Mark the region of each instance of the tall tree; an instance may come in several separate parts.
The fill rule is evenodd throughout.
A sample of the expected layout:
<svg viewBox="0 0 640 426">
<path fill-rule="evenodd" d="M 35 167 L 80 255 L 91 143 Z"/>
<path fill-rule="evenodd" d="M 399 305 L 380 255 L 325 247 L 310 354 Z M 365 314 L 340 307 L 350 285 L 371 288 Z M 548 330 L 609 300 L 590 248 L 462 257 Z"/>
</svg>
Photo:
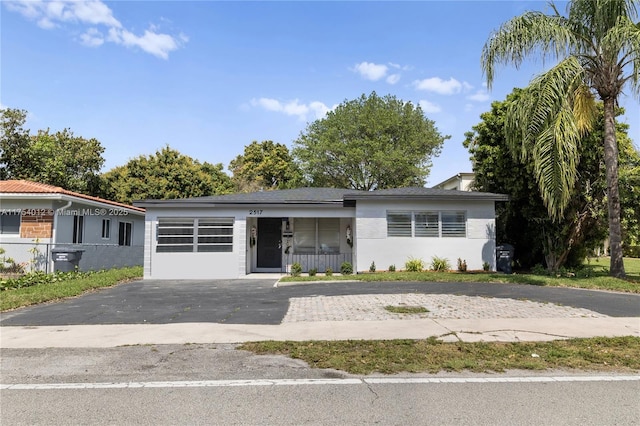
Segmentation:
<svg viewBox="0 0 640 426">
<path fill-rule="evenodd" d="M 113 200 L 125 203 L 145 199 L 174 199 L 223 194 L 231 192 L 232 186 L 229 176 L 224 173 L 222 164 L 202 163 L 167 146 L 166 146 L 152 155 L 147 156 L 142 155 L 129 161 L 126 165 L 114 168 L 103 175 L 105 183 L 105 196 Z"/>
<path fill-rule="evenodd" d="M 598 104 L 597 119 L 593 130 L 582 139 L 577 172 L 580 177 L 571 190 L 570 200 L 559 221 L 552 221 L 537 188 L 534 166 L 531 162 L 521 162 L 520 156 L 513 156 L 512 148 L 506 141 L 504 123 L 511 104 L 518 101 L 522 91 L 516 88 L 505 101 L 492 103 L 491 110 L 481 115 L 482 122 L 473 127 L 473 131 L 466 133 L 465 147 L 469 149 L 475 175 L 474 187 L 481 191 L 505 193 L 510 196 L 510 202 L 496 206 L 497 240 L 514 244 L 516 248 L 516 260 L 521 267 L 527 268 L 539 263 L 545 263 L 550 271 L 555 271 L 564 266 L 579 266 L 587 252 L 601 245 L 606 237 L 606 209 L 605 194 L 606 188 L 605 169 L 602 163 L 603 147 L 601 143 L 604 125 L 604 115 L 602 103 Z M 633 145 L 627 134 L 628 128 L 627 124 L 617 123 L 617 139 L 621 151 L 633 150 Z M 627 172 L 628 166 L 625 157 L 621 156 L 621 172 Z M 635 201 L 626 197 L 626 192 L 621 201 L 624 207 Z"/>
<path fill-rule="evenodd" d="M 442 144 L 450 136 L 442 136 L 435 127 L 434 122 L 425 117 L 421 108 L 390 95 L 380 97 L 374 92 L 367 96 L 363 95 L 357 99 L 344 102 L 324 118 L 311 123 L 294 143 L 293 155 L 299 163 L 305 177 L 314 186 L 323 186 L 369 190 L 393 187 L 416 186 L 424 185 L 431 166 L 431 157 L 439 155 Z"/>
<path fill-rule="evenodd" d="M 618 151 L 615 132 L 615 106 L 624 86 L 628 85 L 635 95 L 640 94 L 640 26 L 632 21 L 637 18 L 636 0 L 573 0 L 567 4 L 567 16 L 562 16 L 552 2 L 553 14 L 549 15 L 539 12 L 528 12 L 505 23 L 490 36 L 482 51 L 481 61 L 489 88 L 493 82 L 497 64 L 513 64 L 518 68 L 527 56 L 536 54 L 559 59 L 558 63 L 548 71 L 536 77 L 524 91 L 521 99 L 510 108 L 505 125 L 509 143 L 520 148 L 522 157 L 532 159 L 539 188 L 551 216 L 557 222 L 569 203 L 572 188 L 575 183 L 581 136 L 592 127 L 595 114 L 595 94 L 603 101 L 605 118 L 603 147 L 606 170 L 608 214 L 611 255 L 610 274 L 616 277 L 625 277 L 622 247 L 618 177 Z"/>
<path fill-rule="evenodd" d="M 245 146 L 243 154 L 238 156 L 230 162 L 229 169 L 233 174 L 232 180 L 238 192 L 248 192 L 263 189 L 282 189 L 293 188 L 301 184 L 301 173 L 286 145 L 267 140 L 260 142 L 254 141 L 249 145 Z"/>
<path fill-rule="evenodd" d="M 0 144 L 0 179 L 24 179 L 59 186 L 69 190 L 92 195 L 99 195 L 100 181 L 99 172 L 105 160 L 102 156 L 104 149 L 96 138 L 87 139 L 75 136 L 71 130 L 67 129 L 53 133 L 48 130 L 39 130 L 37 135 L 30 135 L 29 130 L 23 129 L 27 112 L 23 110 L 5 108 L 2 112 Z"/>
</svg>

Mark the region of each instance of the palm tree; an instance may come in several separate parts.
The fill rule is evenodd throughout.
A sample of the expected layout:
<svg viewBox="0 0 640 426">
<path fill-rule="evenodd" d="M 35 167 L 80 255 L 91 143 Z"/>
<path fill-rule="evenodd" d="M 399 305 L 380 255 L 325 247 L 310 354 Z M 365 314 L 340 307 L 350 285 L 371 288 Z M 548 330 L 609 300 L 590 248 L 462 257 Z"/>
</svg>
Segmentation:
<svg viewBox="0 0 640 426">
<path fill-rule="evenodd" d="M 514 152 L 519 153 L 523 161 L 533 161 L 539 188 L 552 220 L 560 220 L 569 200 L 571 189 L 578 178 L 576 169 L 581 137 L 590 130 L 594 120 L 596 96 L 604 103 L 605 124 L 604 141 L 611 259 L 610 275 L 621 278 L 625 276 L 622 247 L 618 182 L 618 149 L 615 131 L 615 107 L 624 87 L 628 86 L 634 95 L 640 95 L 640 23 L 633 22 L 637 17 L 637 0 L 573 0 L 567 4 L 567 16 L 561 15 L 554 4 L 550 3 L 553 13 L 527 12 L 506 22 L 491 35 L 483 48 L 481 60 L 488 87 L 493 84 L 496 65 L 513 64 L 517 69 L 527 56 L 535 54 L 542 56 L 543 60 L 551 58 L 559 61 L 554 67 L 533 79 L 521 99 L 509 109 L 504 131 Z"/>
</svg>

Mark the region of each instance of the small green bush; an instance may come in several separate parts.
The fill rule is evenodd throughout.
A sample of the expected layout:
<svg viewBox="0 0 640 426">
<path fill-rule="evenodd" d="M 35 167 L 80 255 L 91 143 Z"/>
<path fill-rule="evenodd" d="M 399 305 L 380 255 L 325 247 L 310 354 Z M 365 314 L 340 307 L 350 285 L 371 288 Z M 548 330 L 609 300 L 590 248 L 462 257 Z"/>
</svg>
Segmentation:
<svg viewBox="0 0 640 426">
<path fill-rule="evenodd" d="M 396 266 L 393 264 L 389 266 L 388 271 L 391 272 L 395 272 L 396 270 Z"/>
<path fill-rule="evenodd" d="M 316 276 L 317 272 L 317 268 L 310 268 L 308 272 L 309 276 Z"/>
<path fill-rule="evenodd" d="M 290 274 L 295 277 L 300 276 L 302 272 L 302 267 L 300 263 L 296 262 L 291 265 L 291 267 Z"/>
<path fill-rule="evenodd" d="M 351 275 L 353 272 L 353 267 L 351 263 L 346 261 L 341 264 L 340 271 L 342 275 Z"/>
<path fill-rule="evenodd" d="M 405 270 L 409 272 L 420 272 L 424 270 L 425 264 L 423 260 L 421 259 L 413 258 L 409 258 L 405 264 Z"/>
<path fill-rule="evenodd" d="M 331 276 L 333 275 L 333 271 L 332 268 L 328 267 L 325 272 L 325 276 Z"/>
<path fill-rule="evenodd" d="M 535 264 L 531 269 L 532 274 L 536 275 L 540 275 L 545 276 L 549 275 L 549 273 L 547 269 L 542 265 L 540 264 Z"/>
<path fill-rule="evenodd" d="M 638 258 L 640 258 L 640 245 L 636 245 L 634 246 L 630 245 L 628 246 L 624 246 L 623 248 L 623 252 L 625 257 Z"/>
<path fill-rule="evenodd" d="M 450 265 L 448 259 L 435 256 L 432 257 L 431 265 L 431 269 L 435 271 L 442 272 L 446 271 L 450 269 Z"/>
<path fill-rule="evenodd" d="M 4 280 L 0 280 L 0 291 L 42 285 L 51 284 L 63 281 L 73 280 L 87 277 L 96 273 L 94 271 L 84 272 L 77 271 L 67 272 L 62 272 L 58 271 L 50 274 L 48 274 L 43 271 L 34 271 L 25 274 L 17 278 L 12 278 Z"/>
<path fill-rule="evenodd" d="M 457 261 L 457 268 L 459 272 L 466 272 L 467 270 L 467 265 L 466 260 L 464 260 L 460 258 L 458 258 Z"/>
<path fill-rule="evenodd" d="M 485 271 L 489 271 L 490 269 L 490 265 L 487 261 L 483 262 L 483 270 Z"/>
<path fill-rule="evenodd" d="M 369 272 L 376 272 L 376 266 L 374 261 L 373 260 L 369 268 Z"/>
</svg>

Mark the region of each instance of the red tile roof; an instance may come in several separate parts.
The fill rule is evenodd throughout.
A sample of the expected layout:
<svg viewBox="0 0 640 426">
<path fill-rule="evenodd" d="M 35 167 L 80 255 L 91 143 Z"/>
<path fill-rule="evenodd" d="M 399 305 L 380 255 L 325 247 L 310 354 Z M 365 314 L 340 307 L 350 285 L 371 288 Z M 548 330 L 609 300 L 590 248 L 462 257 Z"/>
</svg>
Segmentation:
<svg viewBox="0 0 640 426">
<path fill-rule="evenodd" d="M 129 209 L 141 212 L 145 212 L 145 209 L 96 197 L 91 196 L 67 190 L 63 188 L 51 185 L 24 180 L 5 180 L 0 182 L 0 193 L 40 194 L 60 194 L 107 204 Z"/>
</svg>

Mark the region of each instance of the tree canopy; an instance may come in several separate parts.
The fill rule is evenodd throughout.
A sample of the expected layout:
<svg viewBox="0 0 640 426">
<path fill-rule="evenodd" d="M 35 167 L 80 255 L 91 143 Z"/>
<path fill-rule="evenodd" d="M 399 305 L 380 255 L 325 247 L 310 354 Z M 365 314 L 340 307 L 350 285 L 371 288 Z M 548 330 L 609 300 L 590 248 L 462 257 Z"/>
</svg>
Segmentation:
<svg viewBox="0 0 640 426">
<path fill-rule="evenodd" d="M 48 130 L 39 130 L 36 135 L 31 135 L 29 130 L 23 128 L 27 115 L 27 111 L 16 109 L 2 109 L 1 114 L 0 157 L 0 179 L 25 179 L 62 187 L 68 190 L 93 195 L 98 195 L 100 186 L 100 170 L 105 161 L 102 155 L 104 150 L 99 141 L 93 138 L 89 139 L 75 136 L 71 130 L 67 129 L 53 133 Z"/>
<path fill-rule="evenodd" d="M 513 154 L 513 147 L 507 143 L 504 125 L 511 104 L 518 101 L 523 90 L 516 89 L 505 101 L 492 103 L 491 111 L 481 114 L 482 122 L 473 127 L 473 131 L 467 133 L 464 144 L 470 151 L 475 175 L 474 188 L 482 191 L 506 193 L 510 196 L 510 202 L 496 206 L 497 241 L 512 243 L 516 248 L 516 260 L 521 267 L 526 268 L 544 262 L 550 270 L 554 271 L 566 265 L 575 266 L 582 261 L 586 251 L 601 245 L 606 237 L 606 207 L 605 200 L 606 186 L 605 169 L 602 163 L 603 148 L 601 141 L 604 124 L 604 114 L 602 104 L 598 104 L 596 121 L 593 130 L 581 140 L 582 149 L 579 154 L 577 174 L 578 178 L 571 191 L 571 201 L 564 210 L 561 221 L 552 220 L 537 188 L 534 165 Z M 636 151 L 627 133 L 628 125 L 617 124 L 617 138 L 621 151 Z M 621 171 L 633 177 L 632 166 L 625 156 L 621 156 Z M 637 199 L 625 195 L 622 200 L 623 207 L 632 208 Z M 626 184 L 621 186 L 625 194 L 634 190 Z M 633 236 L 633 222 L 629 222 L 630 230 Z"/>
<path fill-rule="evenodd" d="M 554 14 L 548 15 L 538 12 L 527 12 L 508 21 L 490 36 L 482 51 L 481 60 L 489 88 L 493 83 L 496 66 L 503 64 L 512 64 L 519 67 L 527 56 L 534 55 L 558 59 L 558 63 L 549 70 L 538 76 L 523 90 L 518 101 L 511 104 L 505 123 L 507 142 L 518 147 L 521 157 L 532 160 L 539 189 L 551 217 L 559 222 L 571 200 L 572 189 L 576 182 L 580 144 L 585 133 L 592 129 L 596 113 L 595 96 L 603 101 L 605 118 L 603 140 L 606 174 L 611 262 L 610 271 L 613 276 L 624 277 L 618 177 L 618 152 L 615 129 L 615 107 L 619 96 L 626 85 L 636 95 L 640 95 L 640 25 L 633 22 L 637 17 L 636 0 L 574 0 L 567 3 L 567 16 L 562 16 L 551 2 Z"/>
<path fill-rule="evenodd" d="M 104 190 L 106 198 L 125 203 L 130 203 L 135 200 L 152 199 L 168 199 L 185 198 L 229 193 L 232 189 L 232 184 L 229 176 L 224 173 L 222 164 L 202 163 L 173 149 L 166 146 L 154 154 L 146 156 L 142 155 L 129 161 L 126 165 L 117 167 L 104 174 Z"/>
<path fill-rule="evenodd" d="M 267 140 L 260 142 L 254 141 L 249 145 L 245 146 L 243 153 L 230 162 L 229 169 L 232 173 L 232 179 L 237 192 L 248 192 L 260 190 L 292 188 L 301 185 L 301 173 L 286 145 Z"/>
<path fill-rule="evenodd" d="M 367 96 L 363 95 L 355 100 L 345 101 L 325 117 L 310 124 L 294 143 L 293 155 L 300 166 L 304 177 L 312 186 L 350 188 L 361 190 L 370 190 L 394 187 L 421 186 L 425 184 L 431 165 L 431 158 L 439 154 L 443 143 L 448 137 L 440 134 L 432 121 L 425 117 L 421 108 L 390 95 L 381 97 L 374 92 Z"/>
</svg>

